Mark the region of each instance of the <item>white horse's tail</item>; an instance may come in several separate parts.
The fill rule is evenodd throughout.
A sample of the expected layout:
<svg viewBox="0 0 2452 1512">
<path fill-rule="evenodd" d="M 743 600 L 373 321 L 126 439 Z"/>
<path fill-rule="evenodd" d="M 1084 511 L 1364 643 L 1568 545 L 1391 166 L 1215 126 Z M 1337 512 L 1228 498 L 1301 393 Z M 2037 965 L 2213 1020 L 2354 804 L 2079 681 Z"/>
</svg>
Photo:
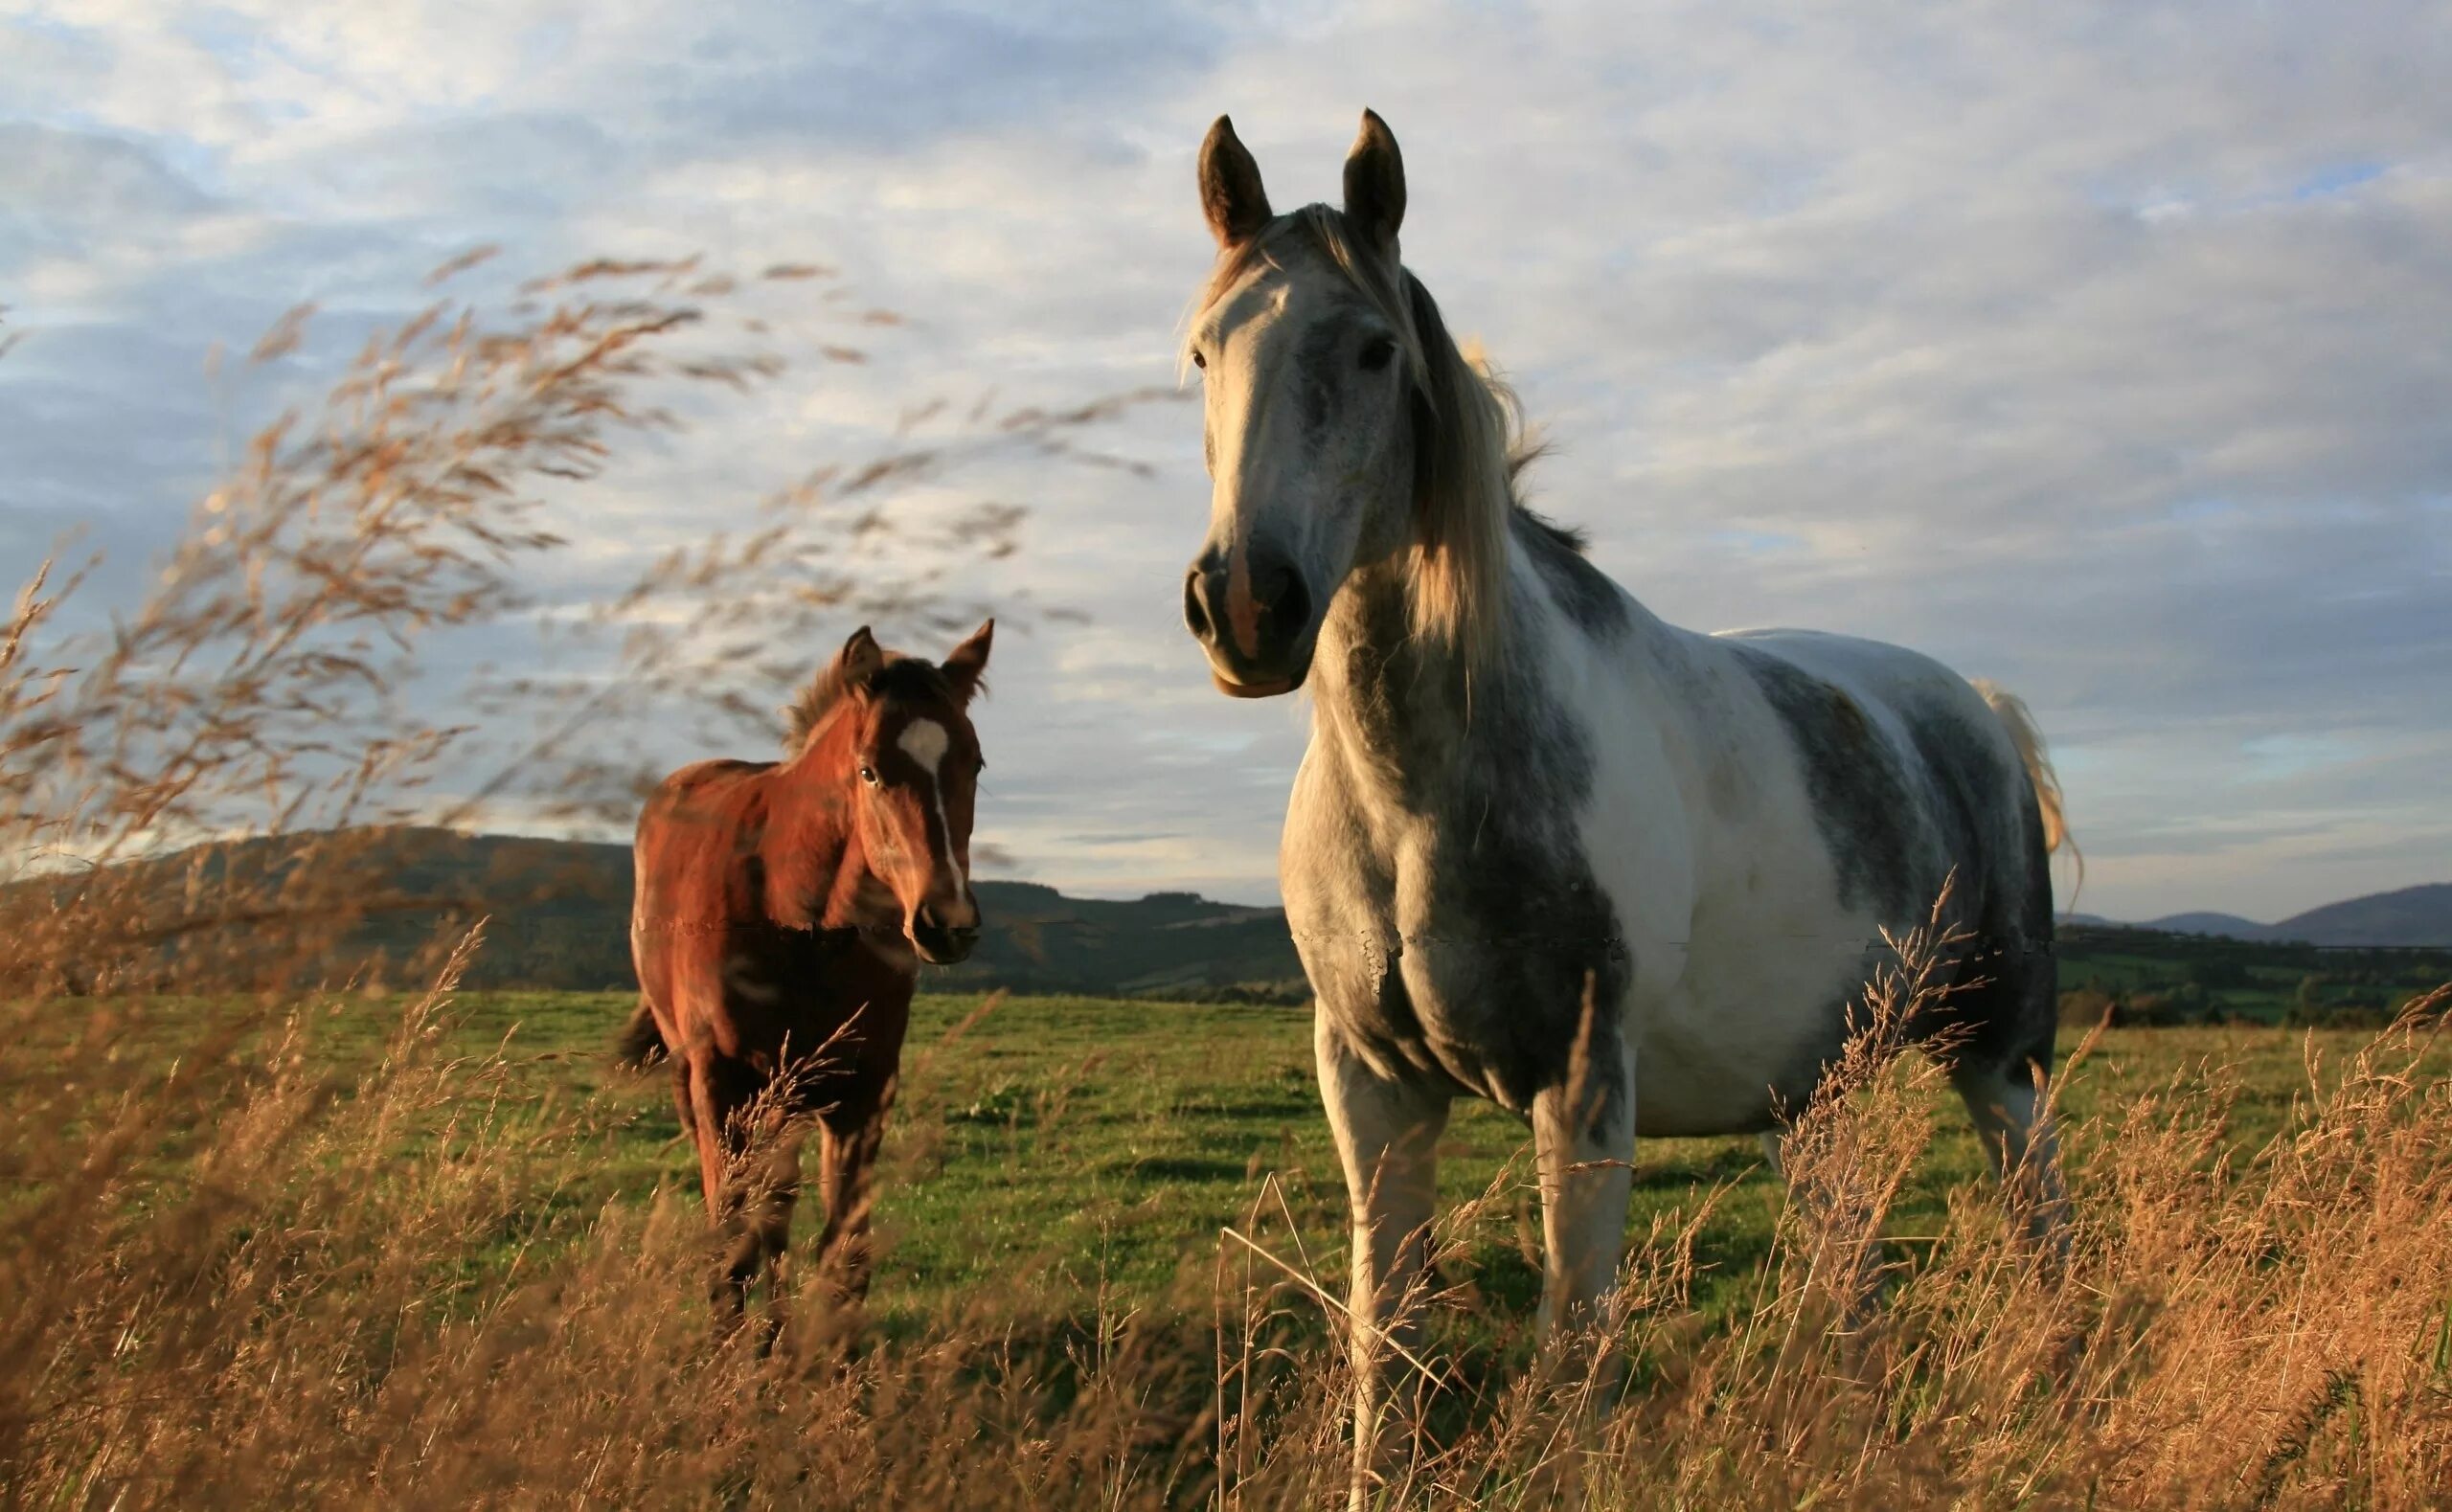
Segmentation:
<svg viewBox="0 0 2452 1512">
<path fill-rule="evenodd" d="M 2063 792 L 2031 711 L 2019 697 L 1988 680 L 1975 679 L 1971 683 L 2009 734 L 2035 793 L 2042 823 L 2047 853 L 2054 853 L 2066 845 L 2077 866 L 2077 880 L 2070 896 L 2072 906 L 2083 884 L 2084 860 L 2066 823 Z"/>
</svg>

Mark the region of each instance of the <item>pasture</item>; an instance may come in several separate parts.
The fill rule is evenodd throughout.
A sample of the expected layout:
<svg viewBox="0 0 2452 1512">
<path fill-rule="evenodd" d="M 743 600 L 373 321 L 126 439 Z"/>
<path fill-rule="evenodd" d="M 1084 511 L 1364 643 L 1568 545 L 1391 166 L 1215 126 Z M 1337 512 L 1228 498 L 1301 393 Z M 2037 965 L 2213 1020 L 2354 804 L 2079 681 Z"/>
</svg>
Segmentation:
<svg viewBox="0 0 2452 1512">
<path fill-rule="evenodd" d="M 849 1373 L 833 1368 L 807 1296 L 776 1360 L 706 1346 L 703 1221 L 664 1075 L 616 1072 L 603 1051 L 631 1001 L 614 993 L 478 993 L 448 1004 L 351 996 L 277 1010 L 216 999 L 55 1002 L 17 1025 L 6 1064 L 14 1360 L 5 1413 L 10 1488 L 61 1504 L 145 1503 L 291 1478 L 320 1502 L 363 1495 L 517 1504 L 855 1504 L 875 1484 L 920 1501 L 1302 1505 L 1337 1482 L 1335 1350 L 1309 1278 L 1334 1297 L 1345 1267 L 1345 1198 L 1311 1079 L 1308 1015 L 1297 1009 L 1058 998 L 921 997 L 882 1169 L 876 1292 Z M 1470 1210 L 1445 1238 L 1433 1339 L 1453 1378 L 1431 1410 L 1430 1492 L 1543 1505 L 1570 1470 L 1642 1504 L 1860 1501 L 1875 1491 L 1937 1502 L 2026 1482 L 2028 1505 L 2161 1503 L 2113 1493 L 2146 1391 L 2236 1398 L 2231 1433 L 2185 1450 L 2207 1474 L 2226 1453 L 2238 1478 L 2201 1504 L 2415 1505 L 2410 1490 L 2440 1485 L 2452 1389 L 2452 1299 L 2439 1202 L 2452 1162 L 2443 1047 L 2423 1045 L 2340 1093 L 2367 1033 L 2236 1027 L 2109 1031 L 2084 1054 L 2062 1093 L 2081 1229 L 2078 1284 L 2048 1309 L 2106 1396 L 2073 1411 L 2013 1379 L 1990 1404 L 1962 1394 L 2033 1343 L 1973 1140 L 1948 1090 L 1896 1072 L 1858 1095 L 1882 1147 L 1858 1150 L 1858 1183 L 1906 1176 L 1880 1215 L 1899 1338 L 1864 1352 L 1765 1335 L 1815 1318 L 1782 1189 L 1751 1140 L 1644 1140 L 1636 1173 L 1632 1402 L 1617 1418 L 1669 1436 L 1596 1472 L 1556 1412 L 1510 1383 L 1530 1360 L 1538 1232 L 1523 1126 L 1483 1106 L 1460 1107 L 1442 1163 L 1442 1213 Z M 2249 1391 L 2235 1380 L 2278 1312 L 2304 1329 Z M 1995 1463 L 1970 1453 L 1963 1423 L 1982 1422 Z M 1713 1414 L 1677 1406 L 1716 1375 Z M 2225 1339 L 2216 1283 L 2240 1287 Z"/>
<path fill-rule="evenodd" d="M 1250 1227 L 1257 1208 L 1285 1255 L 1307 1254 L 1323 1281 L 1343 1276 L 1347 1200 L 1314 1083 L 1307 1010 L 1077 998 L 1008 998 L 947 1044 L 983 998 L 923 996 L 916 1004 L 906 1088 L 888 1138 L 878 1220 L 887 1239 L 875 1304 L 888 1327 L 904 1332 L 992 1295 L 1002 1315 L 1034 1329 L 1087 1322 L 1099 1309 L 1205 1308 L 1221 1228 Z M 473 995 L 450 1034 L 462 1055 L 500 1053 L 507 1090 L 598 1132 L 555 1177 L 570 1212 L 645 1200 L 660 1186 L 694 1201 L 693 1174 L 661 1071 L 633 1076 L 601 1065 L 604 1037 L 629 1009 L 618 994 Z M 2309 1053 L 2332 1071 L 2370 1034 L 2238 1028 L 2111 1031 L 2062 1096 L 2077 1122 L 2123 1110 L 2144 1093 L 2223 1070 L 2237 1080 L 2223 1137 L 2242 1156 L 2269 1140 L 2311 1091 Z M 1770 1252 L 1784 1188 L 1751 1138 L 1641 1140 L 1632 1232 L 1692 1208 L 1707 1190 L 1727 1188 L 1696 1249 L 1698 1312 L 1718 1322 L 1741 1305 Z M 1488 1103 L 1460 1101 L 1442 1153 L 1442 1209 L 1497 1190 L 1472 1245 L 1469 1277 L 1492 1306 L 1465 1328 L 1505 1338 L 1529 1325 L 1538 1288 L 1537 1210 L 1525 1125 Z M 1980 1151 L 1945 1089 L 1932 1102 L 1937 1137 L 1894 1215 L 1893 1233 L 1935 1235 L 1956 1190 L 1988 1201 Z M 372 1055 L 380 1009 L 351 1009 L 351 1035 Z M 2428 1064 L 2452 1070 L 2452 1046 Z"/>
</svg>

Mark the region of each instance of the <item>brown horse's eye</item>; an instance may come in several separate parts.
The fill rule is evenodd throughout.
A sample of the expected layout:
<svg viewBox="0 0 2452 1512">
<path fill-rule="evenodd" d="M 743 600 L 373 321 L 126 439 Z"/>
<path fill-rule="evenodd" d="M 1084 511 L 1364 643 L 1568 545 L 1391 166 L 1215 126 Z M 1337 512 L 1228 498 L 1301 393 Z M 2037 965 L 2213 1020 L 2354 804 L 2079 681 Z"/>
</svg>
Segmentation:
<svg viewBox="0 0 2452 1512">
<path fill-rule="evenodd" d="M 1360 352 L 1360 366 L 1366 371 L 1378 371 L 1386 368 L 1396 352 L 1396 343 L 1387 337 L 1375 337 L 1365 344 Z"/>
<path fill-rule="evenodd" d="M 869 785 L 874 786 L 877 785 L 879 779 L 876 772 L 873 767 L 865 764 L 858 769 L 858 775 L 861 780 Z"/>
</svg>

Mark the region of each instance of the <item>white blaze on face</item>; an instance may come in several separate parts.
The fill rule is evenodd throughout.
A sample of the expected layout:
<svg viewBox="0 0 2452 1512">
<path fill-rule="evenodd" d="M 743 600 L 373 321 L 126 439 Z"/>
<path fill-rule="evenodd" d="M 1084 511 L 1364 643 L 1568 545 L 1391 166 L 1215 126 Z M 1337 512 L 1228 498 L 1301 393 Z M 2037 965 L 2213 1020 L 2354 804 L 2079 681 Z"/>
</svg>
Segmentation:
<svg viewBox="0 0 2452 1512">
<path fill-rule="evenodd" d="M 962 868 L 956 856 L 940 777 L 940 766 L 950 745 L 950 736 L 944 727 L 934 720 L 914 719 L 906 725 L 897 739 L 897 747 L 928 775 L 941 829 L 944 833 L 945 860 L 957 890 L 967 888 Z"/>
<path fill-rule="evenodd" d="M 1228 310 L 1199 344 L 1217 352 L 1204 372 L 1213 476 L 1213 542 L 1223 533 L 1229 573 L 1223 622 L 1217 627 L 1245 658 L 1259 653 L 1260 610 L 1251 585 L 1251 500 L 1267 496 L 1267 476 L 1283 469 L 1290 459 L 1255 454 L 1251 413 L 1259 398 L 1256 355 L 1271 329 L 1284 320 L 1292 286 L 1280 281 L 1256 301 L 1249 290 L 1222 301 Z M 1270 434 L 1281 444 L 1288 427 L 1280 424 Z"/>
</svg>

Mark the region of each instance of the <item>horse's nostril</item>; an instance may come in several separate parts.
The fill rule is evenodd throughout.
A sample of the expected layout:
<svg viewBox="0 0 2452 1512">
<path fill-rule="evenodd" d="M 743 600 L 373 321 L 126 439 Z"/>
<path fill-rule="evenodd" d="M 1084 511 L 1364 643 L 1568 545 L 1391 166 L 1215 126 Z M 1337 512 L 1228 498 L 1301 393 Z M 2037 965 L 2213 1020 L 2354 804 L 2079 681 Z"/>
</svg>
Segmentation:
<svg viewBox="0 0 2452 1512">
<path fill-rule="evenodd" d="M 1214 624 L 1204 603 L 1202 595 L 1203 577 L 1198 569 L 1193 569 L 1186 576 L 1184 599 L 1184 616 L 1187 626 L 1195 638 L 1204 643 L 1212 642 L 1215 638 Z"/>
<path fill-rule="evenodd" d="M 1291 643 L 1310 625 L 1310 608 L 1307 590 L 1301 575 L 1289 567 L 1281 567 L 1271 574 L 1266 611 L 1270 627 L 1282 643 Z"/>
</svg>

